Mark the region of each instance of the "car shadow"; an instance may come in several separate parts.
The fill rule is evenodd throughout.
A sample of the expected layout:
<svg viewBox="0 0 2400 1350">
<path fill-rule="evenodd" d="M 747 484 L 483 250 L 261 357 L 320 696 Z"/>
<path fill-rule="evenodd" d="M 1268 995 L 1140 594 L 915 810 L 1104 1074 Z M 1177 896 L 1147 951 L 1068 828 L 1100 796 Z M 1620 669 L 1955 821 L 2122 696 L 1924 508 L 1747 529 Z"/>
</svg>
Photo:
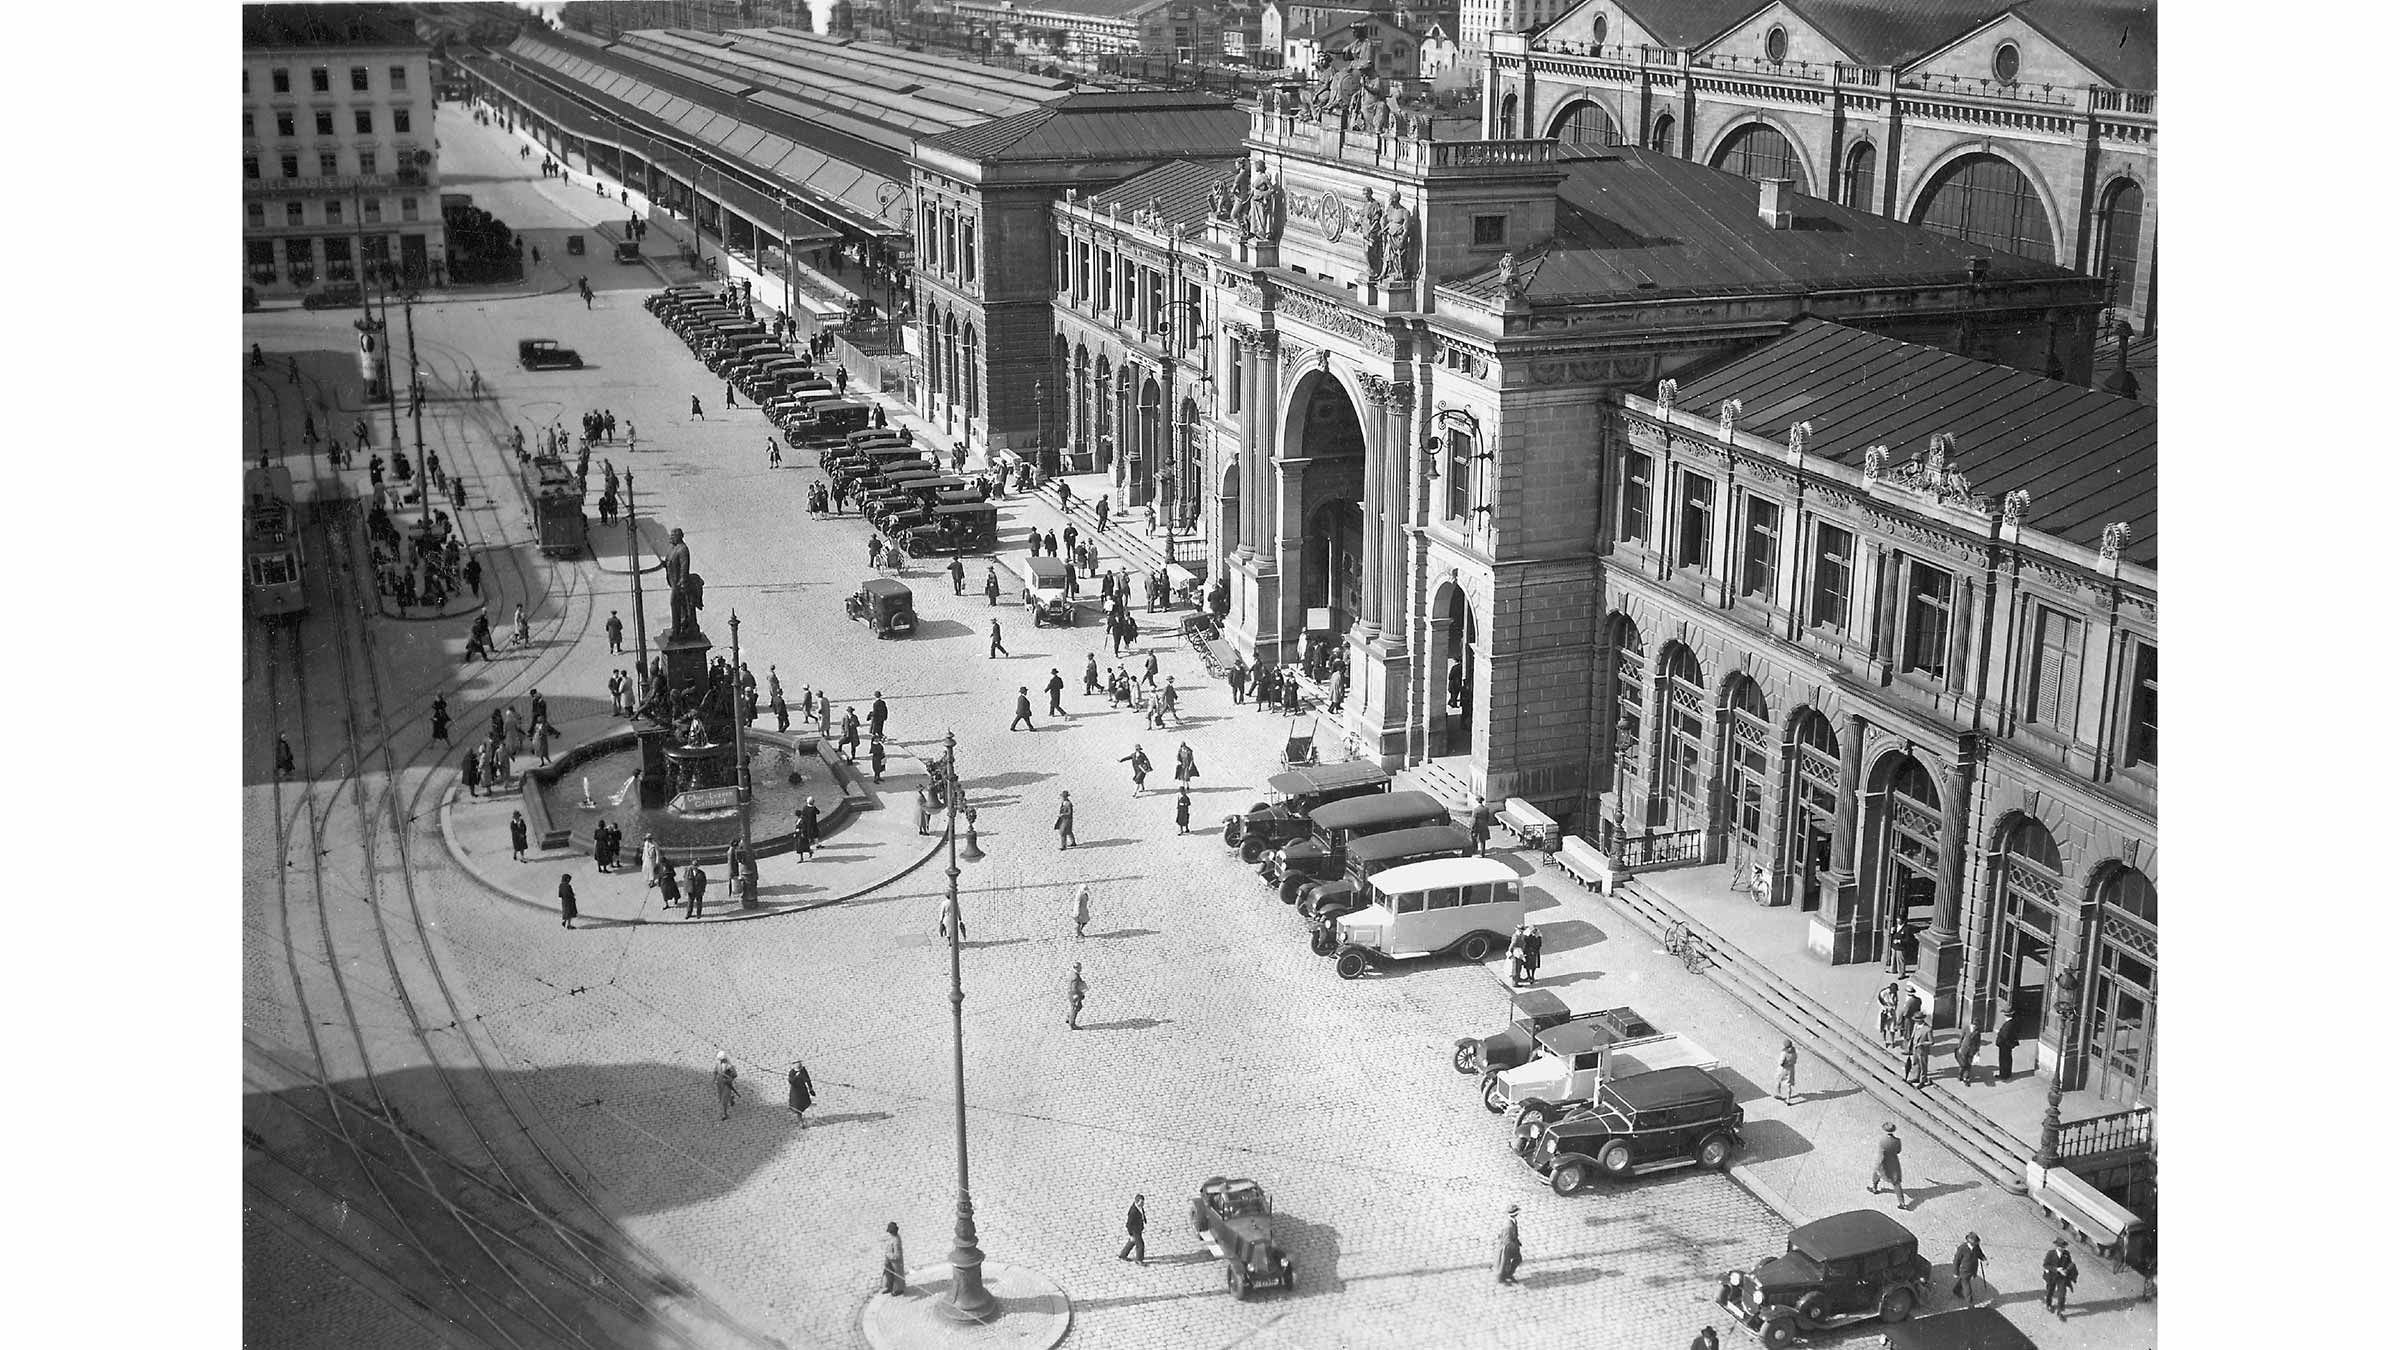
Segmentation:
<svg viewBox="0 0 2400 1350">
<path fill-rule="evenodd" d="M 1601 970 L 1590 970 L 1556 974 L 1545 974 L 1535 982 L 1533 987 L 1554 988 L 1571 985 L 1580 981 L 1602 979 L 1608 972 Z"/>
<path fill-rule="evenodd" d="M 1748 1117 L 1740 1128 L 1743 1144 L 1738 1156 L 1742 1161 L 1753 1164 L 1770 1162 L 1813 1152 L 1814 1144 L 1784 1121 Z"/>
<path fill-rule="evenodd" d="M 1288 1294 L 1293 1297 L 1341 1293 L 1347 1284 L 1340 1270 L 1342 1240 L 1340 1232 L 1334 1227 L 1279 1210 L 1273 1214 L 1272 1229 L 1275 1241 L 1282 1246 L 1294 1269 L 1294 1287 Z"/>
<path fill-rule="evenodd" d="M 1546 961 L 1553 953 L 1570 952 L 1609 941 L 1605 932 L 1586 920 L 1574 919 L 1541 924 L 1539 929 L 1542 939 L 1542 955 Z"/>
<path fill-rule="evenodd" d="M 920 614 L 912 637 L 939 639 L 972 635 L 976 631 L 971 626 L 956 620 L 944 619 L 926 619 Z"/>
</svg>

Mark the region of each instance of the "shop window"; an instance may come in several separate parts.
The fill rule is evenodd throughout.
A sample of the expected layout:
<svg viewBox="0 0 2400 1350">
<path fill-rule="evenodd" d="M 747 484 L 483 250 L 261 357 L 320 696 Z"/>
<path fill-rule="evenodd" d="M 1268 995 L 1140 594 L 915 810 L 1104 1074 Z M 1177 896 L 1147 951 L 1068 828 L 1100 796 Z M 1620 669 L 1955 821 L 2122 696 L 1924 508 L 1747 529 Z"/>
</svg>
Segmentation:
<svg viewBox="0 0 2400 1350">
<path fill-rule="evenodd" d="M 1747 513 L 1741 594 L 1756 598 L 1771 608 L 1777 603 L 1780 550 L 1780 506 L 1756 497 L 1746 496 Z"/>
<path fill-rule="evenodd" d="M 1697 474 L 1683 473 L 1682 477 L 1681 512 L 1676 567 L 1708 572 L 1712 554 L 1714 482 Z"/>
<path fill-rule="evenodd" d="M 344 281 L 357 279 L 351 256 L 351 240 L 329 237 L 325 241 L 326 273 L 329 280 Z"/>
<path fill-rule="evenodd" d="M 1653 461 L 1649 455 L 1629 450 L 1625 454 L 1621 488 L 1619 538 L 1646 548 L 1651 547 Z"/>
<path fill-rule="evenodd" d="M 273 244 L 267 240 L 255 240 L 246 242 L 245 251 L 249 276 L 253 283 L 263 285 L 272 284 L 275 278 L 275 268 Z"/>
<path fill-rule="evenodd" d="M 2031 667 L 2026 673 L 2022 714 L 2025 721 L 2071 736 L 2075 729 L 2081 675 L 2082 621 L 2046 605 L 2036 608 L 2030 656 Z"/>
<path fill-rule="evenodd" d="M 354 131 L 360 135 L 373 135 L 373 121 L 372 110 L 367 108 L 359 108 L 354 110 Z"/>
<path fill-rule="evenodd" d="M 1947 676 L 1951 630 L 1953 579 L 1948 572 L 1911 559 L 1905 563 L 1907 576 L 1901 667 L 1902 671 L 1918 674 L 1939 682 Z"/>
<path fill-rule="evenodd" d="M 1850 621 L 1854 539 L 1850 531 L 1821 523 L 1817 528 L 1817 544 L 1809 616 L 1810 626 L 1828 629 L 1836 633 L 1846 632 Z"/>
<path fill-rule="evenodd" d="M 2158 678 L 2156 668 L 2156 648 L 2152 643 L 2136 641 L 2132 645 L 2125 753 L 2124 758 L 2128 768 L 2158 763 Z"/>
<path fill-rule="evenodd" d="M 285 240 L 286 271 L 293 285 L 306 286 L 316 281 L 313 240 L 302 238 Z"/>
</svg>

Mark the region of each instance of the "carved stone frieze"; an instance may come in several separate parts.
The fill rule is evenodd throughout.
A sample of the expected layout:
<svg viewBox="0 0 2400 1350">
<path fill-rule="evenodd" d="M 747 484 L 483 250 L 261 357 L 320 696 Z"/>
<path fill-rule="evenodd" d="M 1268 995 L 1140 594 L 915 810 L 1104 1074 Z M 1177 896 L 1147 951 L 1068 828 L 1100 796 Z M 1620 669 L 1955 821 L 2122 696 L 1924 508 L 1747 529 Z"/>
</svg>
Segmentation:
<svg viewBox="0 0 2400 1350">
<path fill-rule="evenodd" d="M 1389 358 L 1397 350 L 1388 328 L 1323 297 L 1300 291 L 1279 289 L 1276 294 L 1277 311 L 1327 333 L 1353 342 L 1372 355 Z"/>
</svg>

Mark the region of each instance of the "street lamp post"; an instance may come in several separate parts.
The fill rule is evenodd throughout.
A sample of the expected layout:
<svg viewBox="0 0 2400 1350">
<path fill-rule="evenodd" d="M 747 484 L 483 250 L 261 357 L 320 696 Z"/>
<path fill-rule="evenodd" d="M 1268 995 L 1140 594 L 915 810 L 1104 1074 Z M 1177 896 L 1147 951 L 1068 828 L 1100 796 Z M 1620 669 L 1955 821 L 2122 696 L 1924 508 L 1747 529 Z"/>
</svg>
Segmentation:
<svg viewBox="0 0 2400 1350">
<path fill-rule="evenodd" d="M 2053 987 L 2058 1003 L 2060 1039 L 2053 1066 L 2054 1070 L 2040 1124 L 2039 1144 L 2035 1162 L 2043 1168 L 2058 1166 L 2064 1082 L 2074 1045 L 2081 988 L 2081 971 L 2071 964 L 2058 975 Z"/>
<path fill-rule="evenodd" d="M 420 481 L 421 520 L 430 522 L 432 496 L 430 478 L 424 474 L 425 452 L 422 431 L 422 391 L 417 374 L 418 364 L 413 332 L 413 290 L 403 290 L 402 295 L 404 306 L 404 324 L 409 347 L 409 366 L 411 374 L 411 402 L 414 445 Z"/>
<path fill-rule="evenodd" d="M 943 741 L 946 818 L 948 931 L 954 1039 L 954 1107 L 957 1184 L 957 1209 L 951 1263 L 954 1272 L 950 1290 L 936 1305 L 943 1316 L 955 1322 L 987 1322 L 999 1312 L 998 1301 L 983 1284 L 983 1255 L 977 1240 L 969 1181 L 964 1051 L 961 940 L 963 920 L 959 904 L 957 826 L 961 797 L 955 757 L 955 733 L 948 733 Z M 981 855 L 970 843 L 970 860 Z"/>
<path fill-rule="evenodd" d="M 637 642 L 636 697 L 646 698 L 648 687 L 648 664 L 639 542 L 635 522 L 633 472 L 629 467 L 625 476 L 626 524 L 629 572 Z"/>
<path fill-rule="evenodd" d="M 735 788 L 741 862 L 728 882 L 740 897 L 744 909 L 756 907 L 756 891 L 745 882 L 749 874 L 752 843 L 750 815 L 752 784 L 744 737 L 747 707 L 741 685 L 742 668 L 739 641 L 740 621 L 737 611 L 729 614 L 728 627 L 731 634 L 734 694 L 733 742 L 736 765 Z"/>
<path fill-rule="evenodd" d="M 385 335 L 385 340 L 379 344 L 383 387 L 389 422 L 390 444 L 396 448 L 399 444 L 396 393 L 390 378 L 388 330 L 388 306 L 391 271 L 388 261 L 383 268 L 379 282 L 379 305 L 381 309 L 379 331 Z"/>
</svg>

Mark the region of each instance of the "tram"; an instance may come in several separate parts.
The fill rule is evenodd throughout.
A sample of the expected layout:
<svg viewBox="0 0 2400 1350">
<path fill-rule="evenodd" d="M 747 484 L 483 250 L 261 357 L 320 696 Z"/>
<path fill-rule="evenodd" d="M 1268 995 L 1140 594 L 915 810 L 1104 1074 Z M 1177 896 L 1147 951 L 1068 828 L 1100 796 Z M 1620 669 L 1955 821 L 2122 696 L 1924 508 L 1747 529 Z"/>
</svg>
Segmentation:
<svg viewBox="0 0 2400 1350">
<path fill-rule="evenodd" d="M 586 520 L 582 512 L 586 483 L 557 456 L 535 455 L 522 471 L 528 499 L 533 503 L 537 545 L 543 556 L 564 557 L 578 553 L 585 542 Z"/>
<path fill-rule="evenodd" d="M 302 616 L 307 608 L 304 586 L 305 566 L 290 472 L 280 465 L 249 468 L 245 475 L 245 604 L 251 616 L 270 622 Z"/>
</svg>

